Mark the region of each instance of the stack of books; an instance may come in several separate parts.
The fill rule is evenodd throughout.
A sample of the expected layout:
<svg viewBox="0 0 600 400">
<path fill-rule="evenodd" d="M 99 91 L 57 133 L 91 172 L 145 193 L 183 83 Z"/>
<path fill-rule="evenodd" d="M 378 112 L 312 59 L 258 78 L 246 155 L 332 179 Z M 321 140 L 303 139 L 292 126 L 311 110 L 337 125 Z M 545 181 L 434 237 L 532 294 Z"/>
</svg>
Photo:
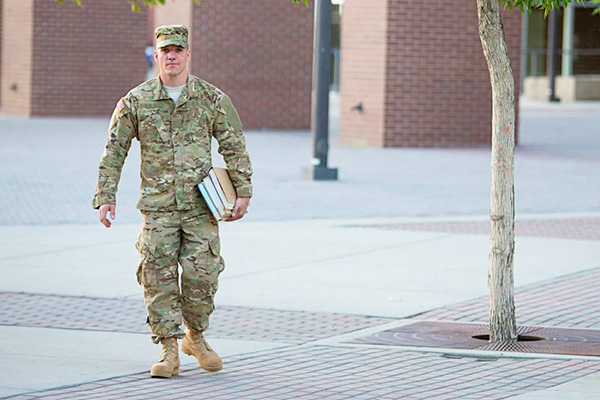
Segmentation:
<svg viewBox="0 0 600 400">
<path fill-rule="evenodd" d="M 212 167 L 209 171 L 208 175 L 197 185 L 208 207 L 218 221 L 229 218 L 234 207 L 237 197 L 236 191 L 233 185 L 228 172 L 226 168 L 218 168 Z"/>
</svg>

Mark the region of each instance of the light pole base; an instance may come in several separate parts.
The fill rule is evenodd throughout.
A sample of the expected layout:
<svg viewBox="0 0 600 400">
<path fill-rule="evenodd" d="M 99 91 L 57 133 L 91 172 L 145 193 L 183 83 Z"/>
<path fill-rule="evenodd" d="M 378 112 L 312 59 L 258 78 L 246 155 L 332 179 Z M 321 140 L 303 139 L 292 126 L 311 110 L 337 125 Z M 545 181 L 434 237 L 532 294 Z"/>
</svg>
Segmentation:
<svg viewBox="0 0 600 400">
<path fill-rule="evenodd" d="M 302 179 L 307 180 L 338 180 L 338 168 L 331 168 L 315 166 L 311 166 L 309 167 L 304 167 L 302 170 Z"/>
</svg>

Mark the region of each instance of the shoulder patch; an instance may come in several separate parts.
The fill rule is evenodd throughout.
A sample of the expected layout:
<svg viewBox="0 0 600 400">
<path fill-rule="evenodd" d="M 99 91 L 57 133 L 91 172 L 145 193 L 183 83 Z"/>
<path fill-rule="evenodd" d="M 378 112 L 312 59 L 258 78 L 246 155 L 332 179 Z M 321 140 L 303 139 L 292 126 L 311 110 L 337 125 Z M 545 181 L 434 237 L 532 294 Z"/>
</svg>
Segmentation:
<svg viewBox="0 0 600 400">
<path fill-rule="evenodd" d="M 125 105 L 122 97 L 117 104 L 116 108 L 116 112 L 119 117 L 125 108 Z"/>
</svg>

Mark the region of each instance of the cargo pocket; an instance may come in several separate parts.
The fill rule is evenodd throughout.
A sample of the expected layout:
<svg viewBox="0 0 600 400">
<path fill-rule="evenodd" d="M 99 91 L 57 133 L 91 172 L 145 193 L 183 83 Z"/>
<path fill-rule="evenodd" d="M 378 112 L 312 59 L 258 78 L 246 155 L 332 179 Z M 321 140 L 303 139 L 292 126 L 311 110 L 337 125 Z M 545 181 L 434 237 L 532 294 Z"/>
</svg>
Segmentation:
<svg viewBox="0 0 600 400">
<path fill-rule="evenodd" d="M 218 272 L 220 273 L 224 270 L 225 266 L 223 258 L 220 255 L 220 239 L 217 237 L 214 238 L 209 240 L 209 245 L 211 252 L 216 258 L 217 268 L 218 266 Z"/>
<path fill-rule="evenodd" d="M 144 287 L 155 287 L 157 284 L 156 274 L 154 270 L 152 251 L 151 250 L 150 245 L 142 240 L 140 234 L 140 238 L 136 243 L 136 247 L 140 254 L 140 261 L 136 273 L 137 282 Z"/>
<path fill-rule="evenodd" d="M 209 246 L 212 253 L 216 256 L 220 256 L 220 241 L 218 237 L 217 237 L 209 240 Z"/>
</svg>

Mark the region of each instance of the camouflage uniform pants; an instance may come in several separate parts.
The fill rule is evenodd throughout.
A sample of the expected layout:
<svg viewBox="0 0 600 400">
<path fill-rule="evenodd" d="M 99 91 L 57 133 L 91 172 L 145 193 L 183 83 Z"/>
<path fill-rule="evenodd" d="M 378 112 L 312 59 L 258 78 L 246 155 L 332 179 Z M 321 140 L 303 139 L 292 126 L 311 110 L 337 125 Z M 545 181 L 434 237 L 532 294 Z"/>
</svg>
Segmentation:
<svg viewBox="0 0 600 400">
<path fill-rule="evenodd" d="M 184 338 L 185 334 L 181 327 L 182 321 L 190 329 L 204 331 L 208 326 L 209 316 L 214 308 L 213 299 L 218 287 L 218 277 L 224 268 L 224 263 L 221 257 L 217 223 L 204 207 L 196 210 L 159 212 L 149 211 L 142 211 L 142 231 L 136 244 L 141 257 L 137 272 L 138 282 L 143 286 L 148 317 L 147 322 L 152 332 L 153 343 L 159 343 L 163 338 L 170 337 Z M 180 289 L 179 285 L 179 264 L 182 268 Z"/>
</svg>

